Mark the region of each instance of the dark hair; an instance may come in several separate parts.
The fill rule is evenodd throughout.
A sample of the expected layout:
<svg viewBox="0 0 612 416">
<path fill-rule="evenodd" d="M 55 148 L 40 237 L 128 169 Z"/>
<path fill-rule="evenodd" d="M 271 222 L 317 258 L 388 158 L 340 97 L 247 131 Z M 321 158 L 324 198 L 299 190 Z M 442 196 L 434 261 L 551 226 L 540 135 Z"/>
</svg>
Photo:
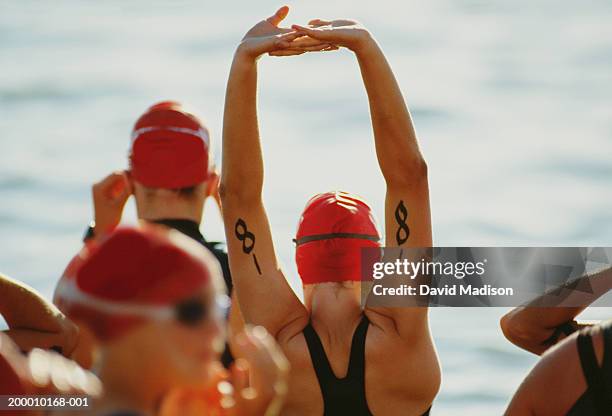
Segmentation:
<svg viewBox="0 0 612 416">
<path fill-rule="evenodd" d="M 173 190 L 179 195 L 179 197 L 190 198 L 196 193 L 196 190 L 197 186 L 189 186 L 191 187 L 178 188 Z"/>
<path fill-rule="evenodd" d="M 196 195 L 198 188 L 201 184 L 197 184 L 192 186 L 180 188 L 166 189 L 169 191 L 173 192 L 181 198 L 190 199 Z M 164 188 L 152 188 L 143 186 L 144 192 L 145 197 L 150 198 L 155 196 L 157 191 Z"/>
</svg>

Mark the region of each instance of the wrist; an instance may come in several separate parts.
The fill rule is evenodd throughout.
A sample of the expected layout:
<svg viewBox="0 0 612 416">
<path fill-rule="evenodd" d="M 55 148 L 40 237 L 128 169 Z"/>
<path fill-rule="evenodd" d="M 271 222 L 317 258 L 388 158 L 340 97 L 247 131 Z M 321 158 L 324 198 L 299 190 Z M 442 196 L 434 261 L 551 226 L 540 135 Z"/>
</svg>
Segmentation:
<svg viewBox="0 0 612 416">
<path fill-rule="evenodd" d="M 256 54 L 251 50 L 249 49 L 243 41 L 238 46 L 235 51 L 233 60 L 233 64 L 238 66 L 247 67 L 254 65 L 260 56 Z"/>
<path fill-rule="evenodd" d="M 92 240 L 96 237 L 95 229 L 96 227 L 96 223 L 95 221 L 91 221 L 87 227 L 85 232 L 83 235 L 82 241 L 85 243 Z"/>
<path fill-rule="evenodd" d="M 120 221 L 112 220 L 106 220 L 95 220 L 90 223 L 85 233 L 83 241 L 85 242 L 91 240 L 98 239 L 104 236 L 113 232 L 118 226 Z"/>
<path fill-rule="evenodd" d="M 370 55 L 370 54 L 378 49 L 378 46 L 375 40 L 371 34 L 367 29 L 362 29 L 355 44 L 351 49 L 358 57 Z"/>
</svg>

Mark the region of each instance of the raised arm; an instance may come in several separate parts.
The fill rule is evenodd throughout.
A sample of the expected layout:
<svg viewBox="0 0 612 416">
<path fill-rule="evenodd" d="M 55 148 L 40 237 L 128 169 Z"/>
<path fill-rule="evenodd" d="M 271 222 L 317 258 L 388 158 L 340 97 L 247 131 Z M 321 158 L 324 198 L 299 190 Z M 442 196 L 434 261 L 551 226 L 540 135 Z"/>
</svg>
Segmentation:
<svg viewBox="0 0 612 416">
<path fill-rule="evenodd" d="M 517 307 L 502 317 L 500 325 L 504 334 L 508 340 L 519 347 L 535 354 L 540 355 L 553 345 L 585 325 L 578 324 L 575 319 L 585 308 L 612 289 L 612 267 L 584 277 L 579 280 L 588 280 L 592 289 L 592 293 L 586 293 L 582 291 L 575 291 L 564 301 L 570 304 L 583 305 L 575 307 L 547 307 L 529 306 Z M 537 305 L 539 298 L 532 302 Z"/>
<path fill-rule="evenodd" d="M 310 22 L 309 27 L 295 26 L 293 27 L 313 38 L 348 48 L 356 54 L 368 97 L 378 161 L 387 186 L 385 206 L 385 221 L 386 247 L 430 247 L 432 243 L 431 222 L 426 164 L 419 149 L 415 132 L 410 115 L 393 72 L 380 47 L 368 31 L 357 22 L 346 20 L 325 21 L 318 19 Z M 371 308 L 394 318 L 400 332 L 408 334 L 418 327 L 417 322 L 426 322 L 427 307 L 417 308 Z"/>
<path fill-rule="evenodd" d="M 282 29 L 277 26 L 288 13 L 288 8 L 283 7 L 273 16 L 257 24 L 245 35 L 234 56 L 227 87 L 223 131 L 223 158 L 220 190 L 231 271 L 239 302 L 246 322 L 264 326 L 275 337 L 279 336 L 279 331 L 292 322 L 308 318 L 305 309 L 288 284 L 278 263 L 273 244 L 271 231 L 262 200 L 263 174 L 264 168 L 258 128 L 256 101 L 257 79 L 257 60 L 262 54 L 274 52 L 285 55 L 302 54 L 302 50 L 291 50 L 291 42 L 300 36 L 290 29 Z"/>
<path fill-rule="evenodd" d="M 29 351 L 35 347 L 46 349 L 53 348 L 66 355 L 70 355 L 76 346 L 78 335 L 78 328 L 64 316 L 54 305 L 47 301 L 33 289 L 26 285 L 0 274 L 0 315 L 5 319 L 9 328 L 6 332 L 23 351 Z"/>
</svg>

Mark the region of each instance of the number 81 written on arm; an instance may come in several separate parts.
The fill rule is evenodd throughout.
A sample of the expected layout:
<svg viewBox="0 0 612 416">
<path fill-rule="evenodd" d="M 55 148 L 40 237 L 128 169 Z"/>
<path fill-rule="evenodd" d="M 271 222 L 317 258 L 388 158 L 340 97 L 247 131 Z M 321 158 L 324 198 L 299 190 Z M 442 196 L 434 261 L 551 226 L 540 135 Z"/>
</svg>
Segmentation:
<svg viewBox="0 0 612 416">
<path fill-rule="evenodd" d="M 239 218 L 238 219 L 235 225 L 235 234 L 237 239 L 242 242 L 242 249 L 245 254 L 252 254 L 255 266 L 259 275 L 262 275 L 261 270 L 258 262 L 255 253 L 252 253 L 255 245 L 255 235 L 249 231 L 248 231 L 246 223 L 243 219 Z"/>
</svg>

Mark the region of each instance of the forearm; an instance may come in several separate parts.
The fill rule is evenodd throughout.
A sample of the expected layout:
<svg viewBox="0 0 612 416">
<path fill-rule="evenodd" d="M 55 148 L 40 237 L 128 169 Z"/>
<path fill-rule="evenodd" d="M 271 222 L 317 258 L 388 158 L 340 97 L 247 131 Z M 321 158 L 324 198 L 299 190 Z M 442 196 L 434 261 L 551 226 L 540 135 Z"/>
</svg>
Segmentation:
<svg viewBox="0 0 612 416">
<path fill-rule="evenodd" d="M 248 197 L 260 198 L 263 185 L 263 162 L 259 136 L 256 103 L 257 79 L 257 70 L 256 61 L 243 56 L 238 48 L 231 69 L 227 87 L 223 128 L 223 158 L 221 184 L 220 192 L 224 199 L 234 197 L 240 199 Z"/>
<path fill-rule="evenodd" d="M 573 327 L 575 329 L 580 326 L 574 320 L 586 307 L 608 292 L 612 286 L 612 267 L 591 275 L 585 276 L 579 280 L 587 280 L 591 288 L 591 293 L 574 289 L 564 300 L 565 304 L 582 306 L 556 307 L 542 307 L 534 306 L 541 302 L 541 298 L 537 299 L 529 306 L 516 308 L 504 316 L 501 321 L 501 327 L 506 337 L 517 346 L 535 353 L 540 354 L 564 336 L 568 335 L 563 326 Z M 547 293 L 543 298 L 551 296 Z"/>
<path fill-rule="evenodd" d="M 402 181 L 416 176 L 410 174 L 421 172 L 425 166 L 422 156 L 419 149 L 411 117 L 394 74 L 381 49 L 373 38 L 367 36 L 356 53 L 368 97 L 378 160 L 383 174 L 387 182 Z"/>
<path fill-rule="evenodd" d="M 563 334 L 557 331 L 558 328 L 568 323 L 572 325 L 574 318 L 585 308 L 552 308 L 530 307 L 521 307 L 513 310 L 503 317 L 500 324 L 505 337 L 514 344 L 519 347 L 535 354 L 540 355 L 560 338 Z M 558 338 L 553 340 L 554 337 Z"/>
<path fill-rule="evenodd" d="M 33 289 L 23 284 L 4 276 L 0 275 L 0 313 L 11 329 L 12 328 L 33 329 L 48 332 L 57 332 L 63 329 L 60 323 L 63 316 L 57 308 L 45 299 Z"/>
<path fill-rule="evenodd" d="M 28 351 L 34 347 L 45 348 L 55 347 L 65 354 L 69 354 L 74 348 L 78 338 L 78 328 L 71 322 L 51 303 L 47 301 L 33 289 L 21 283 L 0 275 L 0 313 L 7 323 L 10 329 L 6 332 L 24 351 Z"/>
</svg>

